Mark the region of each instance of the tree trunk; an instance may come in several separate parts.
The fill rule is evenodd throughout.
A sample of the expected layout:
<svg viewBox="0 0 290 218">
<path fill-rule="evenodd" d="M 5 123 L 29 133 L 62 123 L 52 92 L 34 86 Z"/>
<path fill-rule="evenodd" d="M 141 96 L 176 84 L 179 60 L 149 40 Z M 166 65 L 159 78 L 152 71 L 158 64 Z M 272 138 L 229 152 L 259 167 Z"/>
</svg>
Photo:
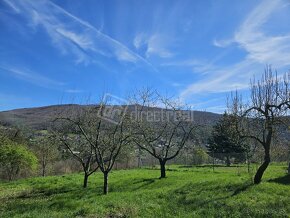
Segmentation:
<svg viewBox="0 0 290 218">
<path fill-rule="evenodd" d="M 129 167 L 129 158 L 127 158 L 126 161 L 126 169 L 130 168 Z"/>
<path fill-rule="evenodd" d="M 246 156 L 247 166 L 247 170 L 249 174 L 250 172 L 250 161 L 249 154 L 247 151 Z"/>
<path fill-rule="evenodd" d="M 141 163 L 141 158 L 142 157 L 138 156 L 138 168 L 140 168 L 142 164 Z"/>
<path fill-rule="evenodd" d="M 83 188 L 87 188 L 88 180 L 89 175 L 86 173 L 84 175 L 84 179 Z"/>
<path fill-rule="evenodd" d="M 14 168 L 12 167 L 7 167 L 7 172 L 8 180 L 11 181 L 13 180 Z M 16 173 L 15 174 L 16 176 Z"/>
<path fill-rule="evenodd" d="M 140 168 L 142 164 L 141 157 L 141 150 L 139 146 L 138 149 L 138 168 Z"/>
<path fill-rule="evenodd" d="M 104 182 L 103 193 L 105 196 L 108 192 L 108 172 L 104 172 L 103 175 L 104 173 Z"/>
<path fill-rule="evenodd" d="M 215 159 L 214 152 L 212 152 L 212 165 L 213 173 L 215 170 Z"/>
<path fill-rule="evenodd" d="M 270 162 L 270 146 L 265 146 L 265 152 L 264 161 L 260 167 L 258 169 L 254 178 L 254 184 L 259 184 L 261 181 L 262 177 Z"/>
<path fill-rule="evenodd" d="M 44 159 L 42 162 L 42 176 L 45 177 L 46 171 L 46 164 Z"/>
<path fill-rule="evenodd" d="M 166 171 L 165 167 L 166 161 L 162 160 L 159 160 L 160 164 L 161 175 L 160 178 L 165 178 L 166 176 Z"/>
<path fill-rule="evenodd" d="M 288 168 L 288 174 L 290 174 L 290 163 L 289 161 Z"/>
<path fill-rule="evenodd" d="M 12 176 L 13 178 L 12 174 L 14 173 L 8 171 L 7 175 L 8 173 L 8 180 L 11 181 L 12 181 Z"/>
<path fill-rule="evenodd" d="M 230 158 L 227 154 L 226 159 L 226 166 L 229 167 L 230 167 L 231 164 L 230 159 Z"/>
</svg>

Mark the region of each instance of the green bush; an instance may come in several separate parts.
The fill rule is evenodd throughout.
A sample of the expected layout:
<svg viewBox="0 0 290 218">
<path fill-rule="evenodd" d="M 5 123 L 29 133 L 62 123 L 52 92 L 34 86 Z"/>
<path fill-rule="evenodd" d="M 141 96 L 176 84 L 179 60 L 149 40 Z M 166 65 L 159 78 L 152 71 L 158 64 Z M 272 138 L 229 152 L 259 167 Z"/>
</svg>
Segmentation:
<svg viewBox="0 0 290 218">
<path fill-rule="evenodd" d="M 2 170 L 6 177 L 10 180 L 14 179 L 22 170 L 36 170 L 38 161 L 36 156 L 24 146 L 16 143 L 6 138 L 2 138 L 1 142 L 0 143 L 0 166 Z"/>
</svg>

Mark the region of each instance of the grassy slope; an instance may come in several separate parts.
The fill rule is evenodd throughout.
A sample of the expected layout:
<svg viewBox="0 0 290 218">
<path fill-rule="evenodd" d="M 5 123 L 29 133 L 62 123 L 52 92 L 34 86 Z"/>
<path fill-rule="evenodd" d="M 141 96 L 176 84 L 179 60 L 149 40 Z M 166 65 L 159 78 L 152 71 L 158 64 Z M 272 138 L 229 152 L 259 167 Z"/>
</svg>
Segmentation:
<svg viewBox="0 0 290 218">
<path fill-rule="evenodd" d="M 10 183 L 0 183 L 0 217 L 128 217 L 226 217 L 290 217 L 290 178 L 285 175 L 285 168 L 276 165 L 270 167 L 264 178 L 264 182 L 257 186 L 251 185 L 249 174 L 243 172 L 237 175 L 237 168 L 217 168 L 214 174 L 210 168 L 184 168 L 176 166 L 170 166 L 174 170 L 168 171 L 168 178 L 162 180 L 156 179 L 159 175 L 159 171 L 146 169 L 114 171 L 109 178 L 110 186 L 110 193 L 106 196 L 101 195 L 102 179 L 101 174 L 97 173 L 90 178 L 89 187 L 85 190 L 81 187 L 82 181 L 82 175 L 78 174 L 21 180 Z"/>
</svg>

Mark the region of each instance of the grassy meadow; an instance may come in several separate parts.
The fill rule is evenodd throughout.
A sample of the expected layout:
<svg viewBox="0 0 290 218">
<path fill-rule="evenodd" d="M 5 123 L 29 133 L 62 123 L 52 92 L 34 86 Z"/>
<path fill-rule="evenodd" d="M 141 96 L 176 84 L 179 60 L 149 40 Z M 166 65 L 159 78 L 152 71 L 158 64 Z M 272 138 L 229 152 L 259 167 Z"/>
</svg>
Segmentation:
<svg viewBox="0 0 290 218">
<path fill-rule="evenodd" d="M 251 176 L 246 171 L 246 166 L 240 167 L 216 167 L 214 173 L 211 167 L 204 166 L 200 167 L 170 166 L 165 179 L 159 179 L 159 169 L 140 169 L 112 171 L 109 178 L 109 192 L 107 196 L 102 195 L 102 173 L 96 173 L 89 178 L 89 185 L 87 189 L 82 189 L 83 174 L 71 174 L 60 176 L 39 177 L 19 180 L 12 182 L 0 182 L 0 217 L 98 217 L 290 217 L 290 177 L 286 175 L 286 165 L 272 164 L 265 173 L 262 184 L 252 185 Z"/>
</svg>

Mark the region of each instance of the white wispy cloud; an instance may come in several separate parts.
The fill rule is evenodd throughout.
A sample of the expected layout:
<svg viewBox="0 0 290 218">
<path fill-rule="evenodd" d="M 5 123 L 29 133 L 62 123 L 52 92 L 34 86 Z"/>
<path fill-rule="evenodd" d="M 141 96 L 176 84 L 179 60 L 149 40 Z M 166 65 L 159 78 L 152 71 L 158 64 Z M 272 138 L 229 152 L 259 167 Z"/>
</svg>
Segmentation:
<svg viewBox="0 0 290 218">
<path fill-rule="evenodd" d="M 161 57 L 162 58 L 169 58 L 174 56 L 174 53 L 173 53 L 166 48 L 167 46 L 167 41 L 164 36 L 157 34 L 153 34 L 148 40 L 148 44 L 147 42 L 148 48 L 147 46 L 146 56 L 148 57 L 152 55 L 157 55 Z"/>
<path fill-rule="evenodd" d="M 141 33 L 140 33 L 136 35 L 133 41 L 133 44 L 136 49 L 138 49 L 143 45 L 147 43 L 146 37 L 145 34 Z"/>
<path fill-rule="evenodd" d="M 43 27 L 51 38 L 55 46 L 62 51 L 63 54 L 73 54 L 76 58 L 76 62 L 85 64 L 94 63 L 98 63 L 97 59 L 98 55 L 109 58 L 114 58 L 122 62 L 129 62 L 135 64 L 137 63 L 144 64 L 154 70 L 157 71 L 155 67 L 151 63 L 141 56 L 131 50 L 123 44 L 102 32 L 87 22 L 75 16 L 59 6 L 48 0 L 40 1 L 14 0 L 5 0 L 13 7 L 18 8 L 21 13 L 30 21 L 30 26 L 36 28 L 39 26 Z"/>
<path fill-rule="evenodd" d="M 19 79 L 33 84 L 39 86 L 47 88 L 59 88 L 65 84 L 61 82 L 53 80 L 38 73 L 34 72 L 29 69 L 25 68 L 17 68 L 9 66 L 0 66 L 0 70 L 10 74 L 12 76 Z"/>
<path fill-rule="evenodd" d="M 83 49 L 93 49 L 93 42 L 90 38 L 89 36 L 85 35 L 80 35 L 62 28 L 57 28 L 56 31 L 57 32 L 64 37 L 70 40 L 74 43 L 79 46 Z"/>
<path fill-rule="evenodd" d="M 229 39 L 221 40 L 214 39 L 213 42 L 213 44 L 214 46 L 223 48 L 228 46 L 231 45 L 234 41 L 233 39 Z"/>
<path fill-rule="evenodd" d="M 133 55 L 126 50 L 121 49 L 117 49 L 119 50 L 116 50 L 115 54 L 116 54 L 118 60 L 122 61 L 133 62 L 135 63 L 139 60 L 136 58 L 137 57 Z"/>
<path fill-rule="evenodd" d="M 133 43 L 135 47 L 137 50 L 144 46 L 146 47 L 145 56 L 148 58 L 153 55 L 155 55 L 162 58 L 170 58 L 174 56 L 174 53 L 168 49 L 169 45 L 171 41 L 169 38 L 161 34 L 157 34 L 157 33 L 150 35 L 142 33 L 140 33 L 135 36 Z"/>
<path fill-rule="evenodd" d="M 180 97 L 184 100 L 189 97 L 195 94 L 204 93 L 218 93 L 229 92 L 235 90 L 239 90 L 248 88 L 249 84 L 249 78 L 262 70 L 258 64 L 250 60 L 246 60 L 236 64 L 220 69 L 214 71 L 211 75 L 207 75 L 207 77 L 186 87 L 180 94 Z"/>
<path fill-rule="evenodd" d="M 285 13 L 289 12 L 289 7 L 282 4 L 284 0 L 271 1 L 273 0 L 263 1 L 250 12 L 244 21 L 235 32 L 233 39 L 219 40 L 214 40 L 213 44 L 219 47 L 223 47 L 226 48 L 233 43 L 246 52 L 244 59 L 238 63 L 232 64 L 226 67 L 220 67 L 215 69 L 211 72 L 211 76 L 207 76 L 207 78 L 198 81 L 185 88 L 180 94 L 181 98 L 185 99 L 194 94 L 201 93 L 213 93 L 226 92 L 238 89 L 244 89 L 248 87 L 250 78 L 254 75 L 261 74 L 266 64 L 271 64 L 278 69 L 283 69 L 283 67 L 290 66 L 290 31 L 286 34 L 282 35 L 275 32 L 266 33 L 267 27 L 267 23 L 275 13 Z"/>
<path fill-rule="evenodd" d="M 283 2 L 285 1 L 279 0 L 274 1 L 268 0 L 264 1 L 259 5 L 251 12 L 238 30 L 235 34 L 234 39 L 236 43 L 248 53 L 247 58 L 258 62 L 263 64 L 270 63 L 276 66 L 285 66 L 290 64 L 290 31 L 286 34 L 282 35 L 275 33 L 265 33 L 264 30 L 269 19 L 276 13 L 284 13 L 287 11 L 280 11 L 283 7 Z"/>
<path fill-rule="evenodd" d="M 204 75 L 207 75 L 213 73 L 221 69 L 216 64 L 216 63 L 229 53 L 232 49 L 233 48 L 226 48 L 212 59 L 213 60 L 207 61 L 203 60 L 194 58 L 185 60 L 172 61 L 163 63 L 159 66 L 180 67 L 185 67 L 191 69 L 192 72 Z"/>
<path fill-rule="evenodd" d="M 189 60 L 184 60 L 167 62 L 160 64 L 160 66 L 171 67 L 183 67 L 190 68 L 193 73 L 198 73 L 207 74 L 217 69 L 218 68 L 214 65 L 216 61 L 215 59 L 214 59 L 210 61 L 207 61 L 195 59 L 187 59 Z"/>
<path fill-rule="evenodd" d="M 67 93 L 80 93 L 84 92 L 84 90 L 76 89 L 68 89 L 64 91 Z"/>
<path fill-rule="evenodd" d="M 3 0 L 6 4 L 12 8 L 16 13 L 19 13 L 20 11 L 20 9 L 13 4 L 8 0 Z"/>
<path fill-rule="evenodd" d="M 224 113 L 227 109 L 228 108 L 224 105 L 219 105 L 215 106 L 207 107 L 204 109 L 209 112 L 218 113 L 220 114 Z"/>
<path fill-rule="evenodd" d="M 186 60 L 174 61 L 162 63 L 161 66 L 190 66 L 188 67 L 200 66 L 206 64 L 205 61 L 203 61 L 196 59 L 190 59 Z"/>
</svg>

